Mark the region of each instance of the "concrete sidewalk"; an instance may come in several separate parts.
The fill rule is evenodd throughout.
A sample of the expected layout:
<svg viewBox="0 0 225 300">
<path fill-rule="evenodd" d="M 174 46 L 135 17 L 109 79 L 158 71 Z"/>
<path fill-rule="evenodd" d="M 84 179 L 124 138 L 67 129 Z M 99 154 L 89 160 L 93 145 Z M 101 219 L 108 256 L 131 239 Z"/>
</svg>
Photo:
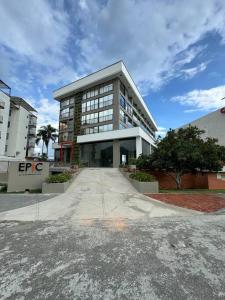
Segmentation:
<svg viewBox="0 0 225 300">
<path fill-rule="evenodd" d="M 153 217 L 172 216 L 182 216 L 199 214 L 191 210 L 181 208 L 159 202 L 143 195 L 137 192 L 131 184 L 123 176 L 118 169 L 100 168 L 91 168 L 89 169 L 83 169 L 65 193 L 41 203 L 18 209 L 2 213 L 0 213 L 0 220 L 18 220 L 23 221 L 46 220 L 55 220 L 61 218 L 65 219 L 69 218 L 73 222 L 86 219 L 148 219 Z"/>
</svg>

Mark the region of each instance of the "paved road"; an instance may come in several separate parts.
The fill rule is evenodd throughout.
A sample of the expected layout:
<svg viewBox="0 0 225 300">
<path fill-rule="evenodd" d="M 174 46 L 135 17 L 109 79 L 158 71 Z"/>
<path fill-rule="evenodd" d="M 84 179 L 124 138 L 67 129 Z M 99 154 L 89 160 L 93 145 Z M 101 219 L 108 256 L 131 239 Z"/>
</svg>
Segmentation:
<svg viewBox="0 0 225 300">
<path fill-rule="evenodd" d="M 58 194 L 2 194 L 4 193 L 0 194 L 0 212 L 2 212 L 19 208 L 35 204 L 52 198 Z"/>
<path fill-rule="evenodd" d="M 14 220 L 27 221 L 40 220 L 56 220 L 60 218 L 69 218 L 75 222 L 86 219 L 114 219 L 123 218 L 134 219 L 143 218 L 148 219 L 154 217 L 176 215 L 187 215 L 198 214 L 196 212 L 162 203 L 145 196 L 137 192 L 124 176 L 120 173 L 118 169 L 97 169 L 84 169 L 73 182 L 65 194 L 60 195 L 44 202 L 38 204 L 4 213 L 0 213 L 0 220 Z"/>
<path fill-rule="evenodd" d="M 225 221 L 224 216 L 209 216 L 202 215 L 190 217 L 175 217 L 153 218 L 146 222 L 130 220 L 93 220 L 85 221 L 81 224 L 62 221 L 10 222 L 0 223 L 0 299 L 55 299 L 83 299 L 94 300 L 105 299 L 109 300 L 118 299 L 174 300 L 199 299 L 209 300 L 216 299 L 225 299 Z"/>
</svg>

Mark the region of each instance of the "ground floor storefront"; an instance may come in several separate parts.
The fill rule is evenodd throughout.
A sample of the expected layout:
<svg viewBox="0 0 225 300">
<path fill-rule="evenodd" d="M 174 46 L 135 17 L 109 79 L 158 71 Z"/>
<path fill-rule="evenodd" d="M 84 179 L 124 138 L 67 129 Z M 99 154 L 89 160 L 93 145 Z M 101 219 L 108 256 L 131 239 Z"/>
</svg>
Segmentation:
<svg viewBox="0 0 225 300">
<path fill-rule="evenodd" d="M 55 161 L 60 162 L 63 164 L 69 164 L 74 161 L 78 161 L 88 167 L 119 167 L 120 164 L 128 164 L 130 159 L 139 157 L 140 154 L 149 155 L 155 146 L 155 140 L 151 137 L 139 127 L 120 130 L 116 130 L 94 134 L 84 135 L 78 136 L 76 143 L 72 142 L 64 142 L 58 143 L 53 147 L 55 150 Z M 79 154 L 73 149 L 78 148 Z M 78 143 L 79 147 L 76 147 Z"/>
</svg>

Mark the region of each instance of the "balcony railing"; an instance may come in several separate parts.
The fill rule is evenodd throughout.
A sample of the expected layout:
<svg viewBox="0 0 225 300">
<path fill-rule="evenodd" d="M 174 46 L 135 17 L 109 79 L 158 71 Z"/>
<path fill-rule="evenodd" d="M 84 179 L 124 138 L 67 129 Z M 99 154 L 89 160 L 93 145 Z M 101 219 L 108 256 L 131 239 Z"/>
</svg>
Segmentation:
<svg viewBox="0 0 225 300">
<path fill-rule="evenodd" d="M 35 142 L 29 142 L 28 147 L 29 148 L 34 148 L 35 146 Z"/>
<path fill-rule="evenodd" d="M 28 133 L 30 134 L 28 135 L 36 135 L 36 130 L 32 128 L 30 128 Z"/>
<path fill-rule="evenodd" d="M 35 128 L 37 124 L 36 119 L 34 122 L 34 120 L 30 120 L 29 122 L 29 126 L 35 126 Z"/>
<path fill-rule="evenodd" d="M 4 109 L 5 107 L 5 102 L 4 101 L 0 101 L 0 109 Z"/>
</svg>

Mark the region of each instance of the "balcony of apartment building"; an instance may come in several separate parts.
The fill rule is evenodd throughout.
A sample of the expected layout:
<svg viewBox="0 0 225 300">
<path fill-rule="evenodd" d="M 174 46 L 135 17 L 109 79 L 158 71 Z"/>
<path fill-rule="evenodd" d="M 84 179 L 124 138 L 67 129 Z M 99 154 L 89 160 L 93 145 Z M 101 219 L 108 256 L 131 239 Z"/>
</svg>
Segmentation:
<svg viewBox="0 0 225 300">
<path fill-rule="evenodd" d="M 28 133 L 29 136 L 36 136 L 36 128 L 31 128 L 33 127 L 29 128 Z"/>
<path fill-rule="evenodd" d="M 0 101 L 0 109 L 4 109 L 5 107 L 5 102 L 4 101 Z"/>
<path fill-rule="evenodd" d="M 29 124 L 28 122 L 29 127 L 36 127 L 37 125 L 37 118 L 32 116 L 31 116 L 29 120 Z"/>
<path fill-rule="evenodd" d="M 28 142 L 28 148 L 34 148 L 35 146 L 35 141 L 32 141 L 32 140 Z"/>
<path fill-rule="evenodd" d="M 0 79 L 0 91 L 7 95 L 8 96 L 12 95 L 11 94 L 11 88 L 4 82 Z"/>
</svg>

